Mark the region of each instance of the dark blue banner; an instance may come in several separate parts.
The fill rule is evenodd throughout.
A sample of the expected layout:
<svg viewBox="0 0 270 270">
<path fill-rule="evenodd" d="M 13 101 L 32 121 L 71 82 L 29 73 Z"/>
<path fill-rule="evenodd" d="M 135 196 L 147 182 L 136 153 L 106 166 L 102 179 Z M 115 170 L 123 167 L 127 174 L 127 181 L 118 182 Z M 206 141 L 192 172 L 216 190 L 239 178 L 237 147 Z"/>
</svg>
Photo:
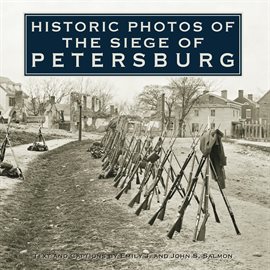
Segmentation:
<svg viewBox="0 0 270 270">
<path fill-rule="evenodd" d="M 230 75 L 237 76 L 241 75 L 241 14 L 25 14 L 25 75 L 118 75 L 122 76 L 129 75 L 186 75 L 203 75 L 207 76 L 214 75 Z"/>
</svg>

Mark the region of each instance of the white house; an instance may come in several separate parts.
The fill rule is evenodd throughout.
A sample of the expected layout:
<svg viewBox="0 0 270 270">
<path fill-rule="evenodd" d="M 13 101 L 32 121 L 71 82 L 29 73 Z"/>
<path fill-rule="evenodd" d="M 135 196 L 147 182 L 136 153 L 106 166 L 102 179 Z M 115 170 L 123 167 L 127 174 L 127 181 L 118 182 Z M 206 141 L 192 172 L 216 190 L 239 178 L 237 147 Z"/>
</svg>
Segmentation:
<svg viewBox="0 0 270 270">
<path fill-rule="evenodd" d="M 8 118 L 14 112 L 14 108 L 16 104 L 16 99 L 17 101 L 17 105 L 19 105 L 23 106 L 24 101 L 28 98 L 28 95 L 24 92 L 22 91 L 20 83 L 16 83 L 10 80 L 9 78 L 0 76 L 0 111 L 1 115 L 5 118 Z"/>
<path fill-rule="evenodd" d="M 186 124 L 190 126 L 186 128 L 186 135 L 191 136 L 189 128 L 193 132 L 199 129 L 206 124 L 209 118 L 212 128 L 218 128 L 224 133 L 228 136 L 232 136 L 234 134 L 238 124 L 241 117 L 241 105 L 237 102 L 227 99 L 227 90 L 223 90 L 221 93 L 221 97 L 212 93 L 208 93 L 200 98 L 200 103 L 194 106 L 191 110 L 189 114 L 186 119 Z"/>
</svg>

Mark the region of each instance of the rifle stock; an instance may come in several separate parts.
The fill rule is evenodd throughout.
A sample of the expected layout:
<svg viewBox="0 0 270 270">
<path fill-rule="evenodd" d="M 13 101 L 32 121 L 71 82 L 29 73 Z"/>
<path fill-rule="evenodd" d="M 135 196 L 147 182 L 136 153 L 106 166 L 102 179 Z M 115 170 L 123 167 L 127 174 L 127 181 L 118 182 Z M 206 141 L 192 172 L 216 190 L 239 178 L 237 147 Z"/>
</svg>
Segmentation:
<svg viewBox="0 0 270 270">
<path fill-rule="evenodd" d="M 208 219 L 210 215 L 209 213 L 205 213 L 203 221 L 198 235 L 197 240 L 198 241 L 205 241 L 206 228 L 206 224 Z"/>
<path fill-rule="evenodd" d="M 128 186 L 126 186 L 122 188 L 115 197 L 118 201 L 119 200 L 121 196 L 122 196 L 125 191 L 127 187 Z"/>
<path fill-rule="evenodd" d="M 166 209 L 167 203 L 165 203 L 159 213 L 157 217 L 158 219 L 162 221 L 163 220 L 164 220 L 165 213 Z"/>
<path fill-rule="evenodd" d="M 172 238 L 175 232 L 177 227 L 179 227 L 179 225 L 180 221 L 181 223 L 180 218 L 179 216 L 176 221 L 172 227 L 167 234 L 167 236 L 169 239 L 173 239 Z"/>
<path fill-rule="evenodd" d="M 144 200 L 141 204 L 137 209 L 135 212 L 136 215 L 139 216 L 142 210 L 146 210 L 147 208 L 149 197 L 151 195 L 147 195 Z"/>
<path fill-rule="evenodd" d="M 152 217 L 149 221 L 148 223 L 149 225 L 153 225 L 160 212 L 161 211 L 157 211 Z"/>
<path fill-rule="evenodd" d="M 145 171 L 144 177 L 137 193 L 134 198 L 133 198 L 129 204 L 130 207 L 133 207 L 135 203 L 140 203 L 141 194 L 143 190 L 143 188 L 150 178 L 151 174 L 152 166 L 154 166 L 150 163 L 149 165 L 148 163 Z"/>
<path fill-rule="evenodd" d="M 141 195 L 140 190 L 133 198 L 129 203 L 128 206 L 132 208 L 133 207 L 135 203 L 140 203 L 140 197 Z"/>
</svg>

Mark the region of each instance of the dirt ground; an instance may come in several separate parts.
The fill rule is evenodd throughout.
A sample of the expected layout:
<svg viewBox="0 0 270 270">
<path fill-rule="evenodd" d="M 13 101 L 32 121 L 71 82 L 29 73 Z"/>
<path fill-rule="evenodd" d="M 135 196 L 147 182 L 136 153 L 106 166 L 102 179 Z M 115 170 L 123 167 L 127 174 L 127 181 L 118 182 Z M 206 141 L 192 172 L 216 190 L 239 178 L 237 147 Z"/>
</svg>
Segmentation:
<svg viewBox="0 0 270 270">
<path fill-rule="evenodd" d="M 154 197 L 150 211 L 144 211 L 138 218 L 134 213 L 137 206 L 130 208 L 126 205 L 134 195 L 136 187 L 121 197 L 119 201 L 114 198 L 119 189 L 112 187 L 114 179 L 98 179 L 101 167 L 101 160 L 94 160 L 86 150 L 90 144 L 90 140 L 81 142 L 72 142 L 40 155 L 31 162 L 25 175 L 26 180 L 16 182 L 5 197 L 1 196 L 0 215 L 0 269 L 173 269 L 227 270 L 231 269 L 242 270 L 269 269 L 269 232 L 270 218 L 268 197 L 269 191 L 269 169 L 270 153 L 242 145 L 226 143 L 224 145 L 228 163 L 226 167 L 227 183 L 226 192 L 242 235 L 236 235 L 225 205 L 215 183 L 211 180 L 211 191 L 216 204 L 221 223 L 216 223 L 212 213 L 207 223 L 206 242 L 192 242 L 197 206 L 193 200 L 185 215 L 182 231 L 170 240 L 165 236 L 177 217 L 177 208 L 182 199 L 176 194 L 168 204 L 164 222 L 157 220 L 153 226 L 146 224 L 159 205 Z M 187 139 L 177 139 L 174 149 L 181 164 L 187 155 L 191 141 Z M 195 191 L 200 194 L 200 184 Z"/>
</svg>

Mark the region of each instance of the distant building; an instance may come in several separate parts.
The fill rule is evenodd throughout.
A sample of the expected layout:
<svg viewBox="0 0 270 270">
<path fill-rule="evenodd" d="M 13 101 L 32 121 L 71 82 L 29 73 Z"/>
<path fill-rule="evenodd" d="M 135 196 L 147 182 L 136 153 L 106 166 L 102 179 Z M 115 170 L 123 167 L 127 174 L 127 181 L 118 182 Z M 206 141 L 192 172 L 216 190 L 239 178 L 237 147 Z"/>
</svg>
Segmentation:
<svg viewBox="0 0 270 270">
<path fill-rule="evenodd" d="M 0 76 L 0 115 L 4 117 L 4 118 L 8 118 L 10 116 L 14 116 L 17 112 L 17 116 L 25 112 L 23 109 L 25 101 L 28 99 L 28 95 L 24 92 L 22 91 L 20 83 L 16 83 L 10 80 L 9 78 Z"/>
<path fill-rule="evenodd" d="M 44 114 L 45 116 L 45 120 L 44 127 L 51 128 L 57 128 L 69 130 L 73 132 L 77 131 L 79 126 L 79 110 L 81 104 L 82 122 L 82 128 L 87 131 L 92 130 L 104 129 L 110 119 L 118 114 L 117 108 L 112 105 L 110 107 L 110 112 L 106 112 L 102 111 L 102 102 L 95 96 L 90 96 L 82 94 L 76 92 L 72 92 L 70 98 L 70 104 L 56 104 L 54 95 L 49 100 Z"/>
<path fill-rule="evenodd" d="M 65 121 L 68 122 L 70 121 L 70 104 L 55 104 L 56 108 L 60 115 L 60 121 L 65 122 Z"/>
<path fill-rule="evenodd" d="M 186 117 L 183 129 L 183 134 L 186 136 L 191 136 L 193 132 L 198 131 L 202 126 L 202 130 L 207 124 L 209 118 L 212 129 L 219 129 L 228 136 L 233 136 L 234 133 L 238 132 L 238 129 L 240 129 L 240 123 L 239 121 L 241 117 L 241 104 L 238 103 L 227 98 L 227 90 L 221 91 L 221 96 L 216 95 L 212 93 L 206 92 L 200 99 L 198 103 L 194 106 Z"/>
<path fill-rule="evenodd" d="M 59 128 L 59 124 L 61 120 L 61 112 L 59 111 L 55 102 L 55 96 L 51 96 L 49 104 L 47 106 L 44 114 L 45 118 L 44 127 L 49 128 Z"/>
<path fill-rule="evenodd" d="M 248 97 L 245 97 L 244 94 L 244 90 L 239 90 L 238 93 L 238 97 L 233 101 L 240 103 L 242 107 L 241 119 L 247 122 L 254 122 L 259 120 L 259 104 L 254 101 L 253 100 L 253 96 L 252 94 L 248 94 Z"/>
<path fill-rule="evenodd" d="M 262 124 L 270 124 L 270 90 L 264 94 L 259 100 L 258 103 L 260 108 L 259 109 L 259 117 Z"/>
</svg>

